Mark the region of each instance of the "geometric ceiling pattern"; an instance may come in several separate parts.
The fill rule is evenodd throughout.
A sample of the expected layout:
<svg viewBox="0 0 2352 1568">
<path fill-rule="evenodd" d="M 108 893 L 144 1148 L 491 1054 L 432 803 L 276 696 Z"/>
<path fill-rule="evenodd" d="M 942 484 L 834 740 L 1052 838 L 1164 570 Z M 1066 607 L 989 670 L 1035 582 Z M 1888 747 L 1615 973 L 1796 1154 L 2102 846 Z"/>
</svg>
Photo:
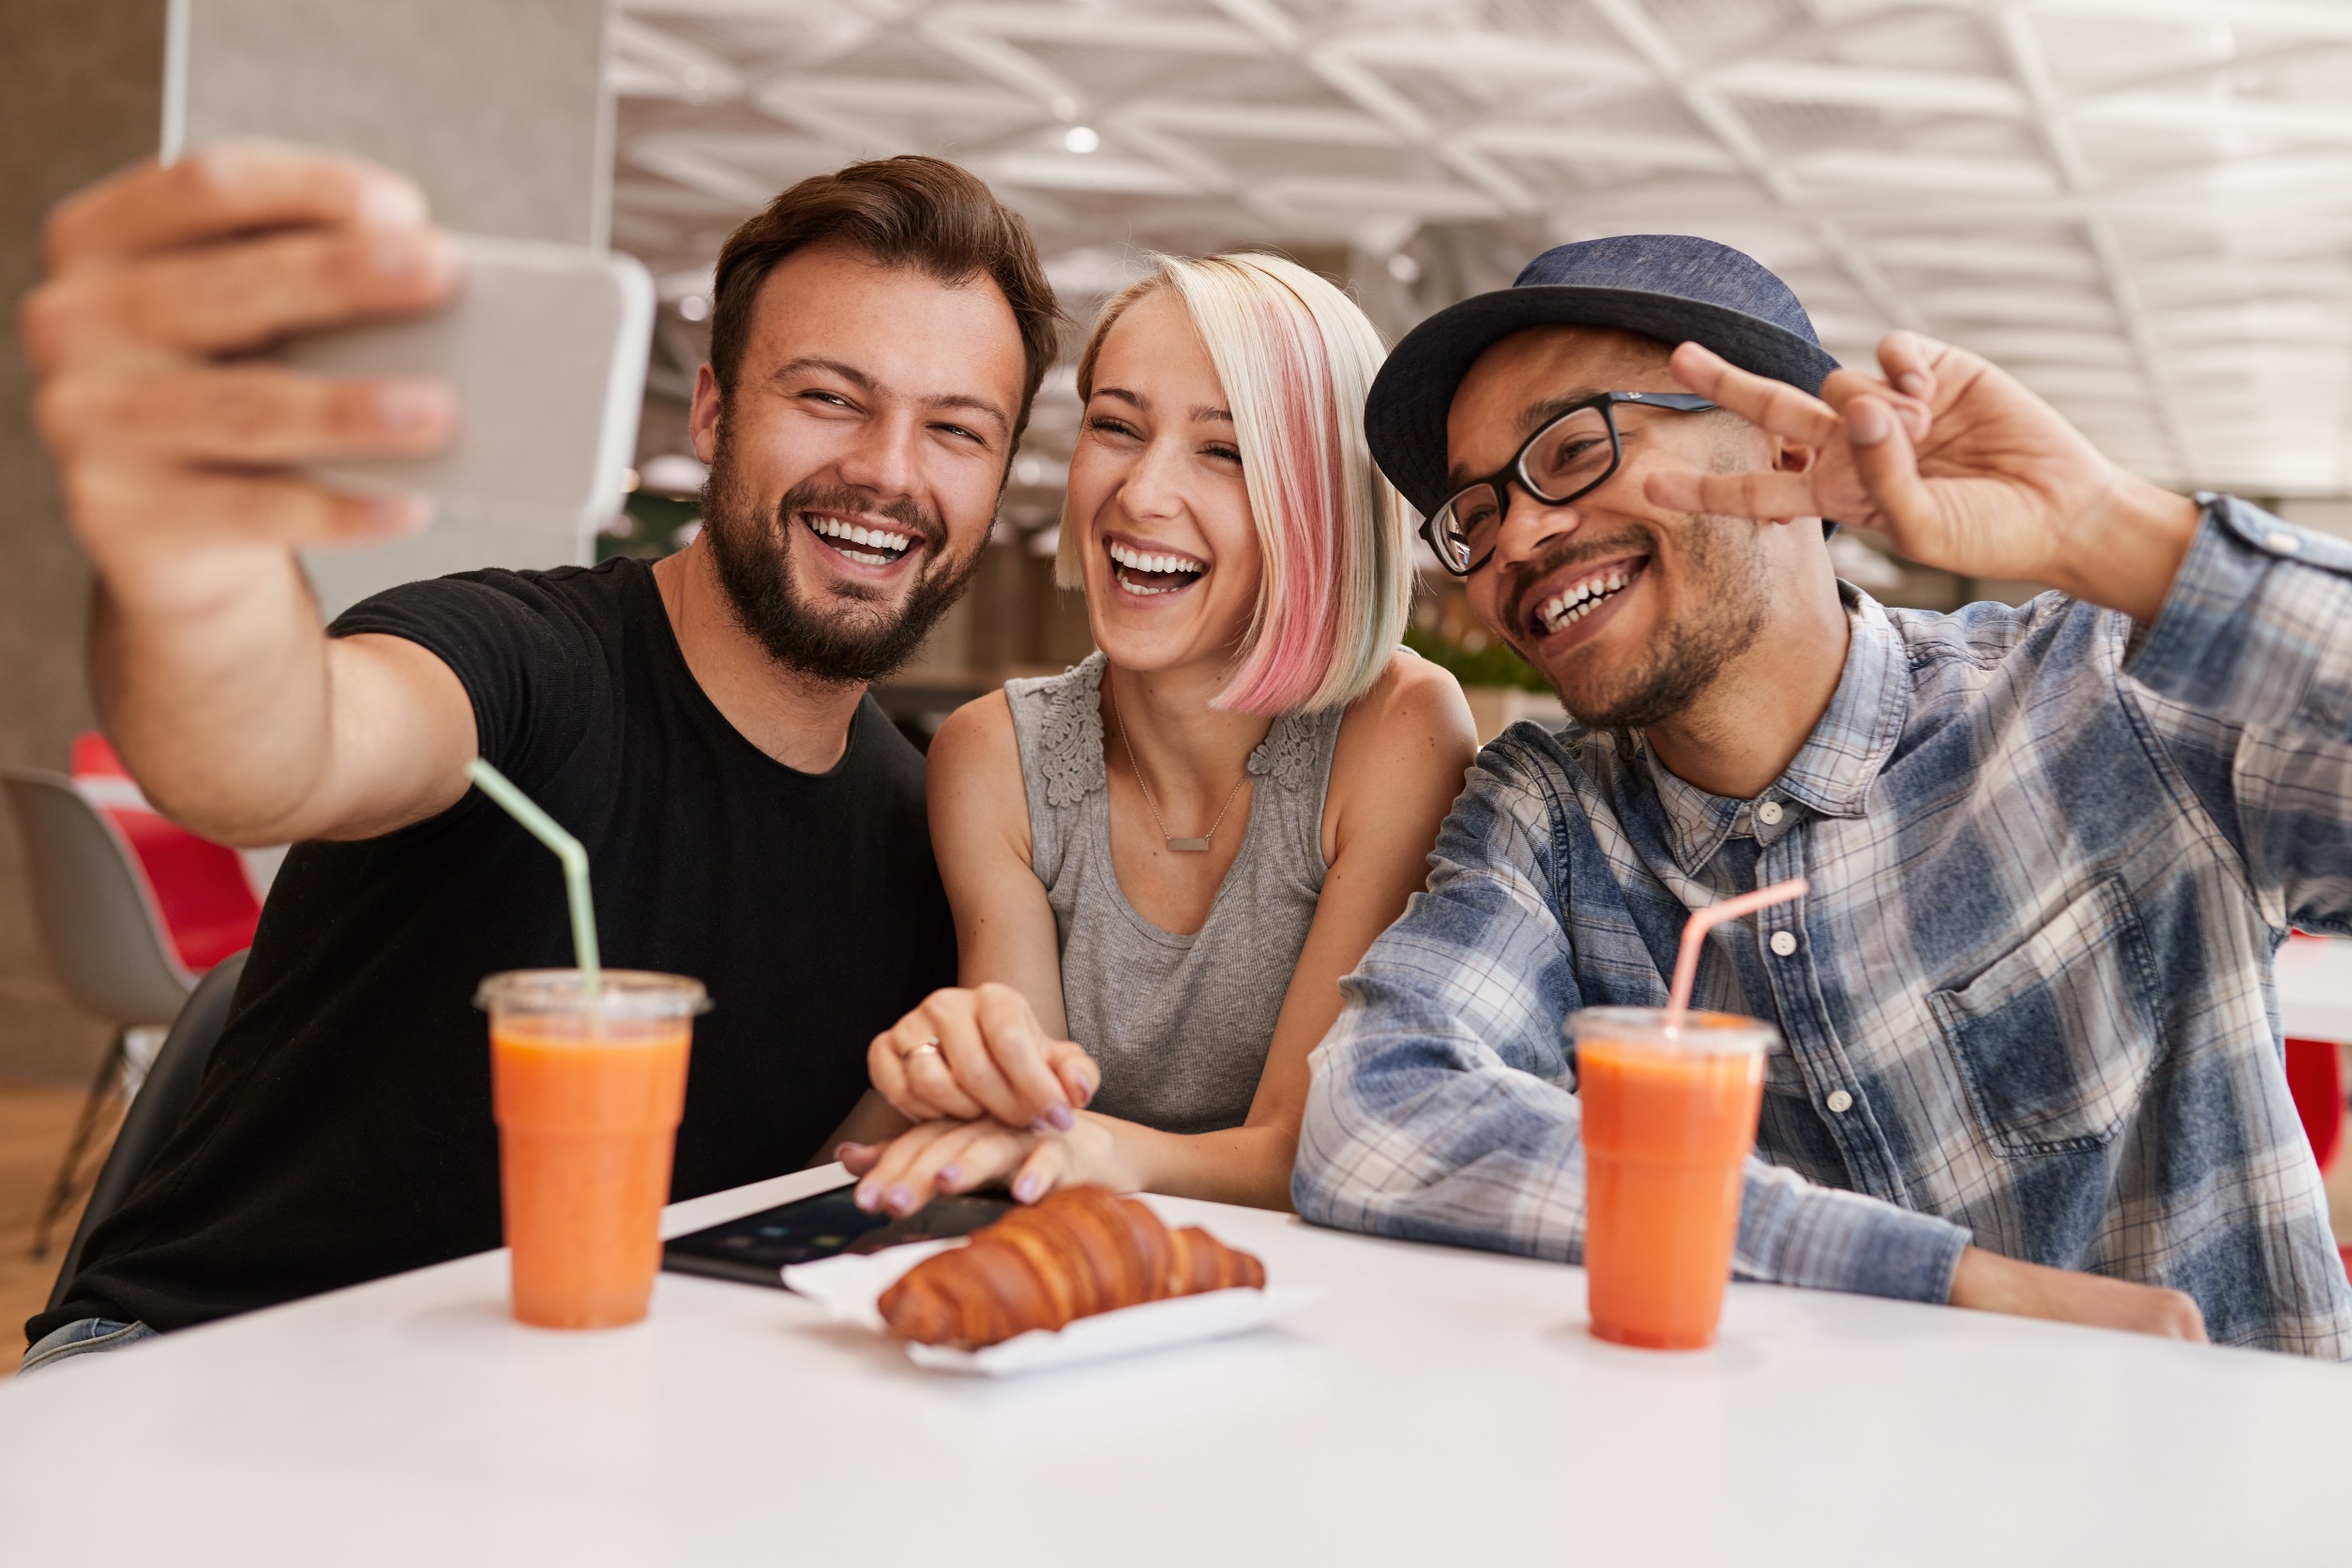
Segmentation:
<svg viewBox="0 0 2352 1568">
<path fill-rule="evenodd" d="M 1908 324 L 1987 354 L 2051 400 L 2118 460 L 2161 481 L 2274 496 L 2352 494 L 2352 0 L 621 0 L 611 67 L 619 102 L 614 235 L 662 279 L 673 375 L 697 354 L 689 331 L 719 238 L 783 184 L 859 156 L 933 151 L 971 166 L 1033 222 L 1073 315 L 1119 281 L 1139 249 L 1274 244 L 1343 275 L 1391 335 L 1461 294 L 1498 285 L 1545 244 L 1621 232 L 1701 233 L 1749 250 L 1796 287 L 1832 354 L 1864 364 L 1879 333 Z M 1041 413 L 1041 462 L 1061 422 Z"/>
</svg>

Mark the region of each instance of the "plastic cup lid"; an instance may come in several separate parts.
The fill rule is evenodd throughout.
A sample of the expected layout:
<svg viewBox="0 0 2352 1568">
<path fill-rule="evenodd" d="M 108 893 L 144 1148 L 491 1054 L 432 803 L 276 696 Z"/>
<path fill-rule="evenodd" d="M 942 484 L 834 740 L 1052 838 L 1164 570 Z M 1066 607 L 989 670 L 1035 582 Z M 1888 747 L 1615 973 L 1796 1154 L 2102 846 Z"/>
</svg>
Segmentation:
<svg viewBox="0 0 2352 1568">
<path fill-rule="evenodd" d="M 691 978 L 651 972 L 603 970 L 597 997 L 592 1003 L 580 972 L 575 968 L 503 972 L 483 979 L 473 1002 L 476 1007 L 505 1011 L 545 1014 L 586 1013 L 593 1007 L 608 1018 L 673 1018 L 696 1015 L 709 1010 L 711 1003 L 701 983 Z"/>
<path fill-rule="evenodd" d="M 1671 1030 L 1666 1023 L 1666 1009 L 1651 1007 L 1605 1006 L 1578 1010 L 1568 1017 L 1562 1030 L 1573 1041 L 1609 1040 L 1649 1050 L 1691 1055 L 1719 1055 L 1746 1052 L 1768 1053 L 1782 1044 L 1776 1026 L 1763 1019 L 1726 1013 L 1692 1010 Z"/>
</svg>

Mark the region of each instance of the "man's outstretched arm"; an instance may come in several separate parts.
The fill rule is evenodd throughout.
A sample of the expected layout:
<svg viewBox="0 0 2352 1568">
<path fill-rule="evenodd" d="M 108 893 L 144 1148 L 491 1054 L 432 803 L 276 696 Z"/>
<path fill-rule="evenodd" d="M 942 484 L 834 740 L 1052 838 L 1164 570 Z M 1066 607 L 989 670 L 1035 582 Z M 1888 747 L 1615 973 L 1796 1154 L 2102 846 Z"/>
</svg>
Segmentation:
<svg viewBox="0 0 2352 1568">
<path fill-rule="evenodd" d="M 93 683 L 111 734 L 153 801 L 196 831 L 235 844 L 372 836 L 444 809 L 464 792 L 474 711 L 451 670 L 418 645 L 384 636 L 327 640 L 294 550 L 409 533 L 425 520 L 414 498 L 340 495 L 299 476 L 294 467 L 328 459 L 424 453 L 445 444 L 455 425 L 447 390 L 418 380 L 329 380 L 240 357 L 291 333 L 426 309 L 457 286 L 456 265 L 407 181 L 348 158 L 250 143 L 202 151 L 166 169 L 143 164 L 80 192 L 53 210 L 45 232 L 46 279 L 22 304 L 23 336 L 40 379 L 36 408 L 77 537 L 98 574 L 90 648 Z"/>
</svg>

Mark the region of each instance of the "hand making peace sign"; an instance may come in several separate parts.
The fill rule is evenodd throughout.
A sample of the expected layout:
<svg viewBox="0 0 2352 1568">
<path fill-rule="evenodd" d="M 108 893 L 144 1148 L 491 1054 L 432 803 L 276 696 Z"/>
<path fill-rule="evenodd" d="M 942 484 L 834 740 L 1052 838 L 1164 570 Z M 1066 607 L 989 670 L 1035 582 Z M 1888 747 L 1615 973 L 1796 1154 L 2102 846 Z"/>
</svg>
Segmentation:
<svg viewBox="0 0 2352 1568">
<path fill-rule="evenodd" d="M 1802 471 L 1652 474 L 1644 491 L 1652 503 L 1683 511 L 1761 519 L 1818 516 L 1881 531 L 1911 560 L 1972 577 L 2033 580 L 2149 622 L 2160 612 L 2201 515 L 2195 503 L 2118 468 L 2043 400 L 2003 371 L 1966 351 L 1903 330 L 1879 344 L 1879 376 L 1850 369 L 1832 371 L 1817 399 L 1787 384 L 1739 369 L 1698 343 L 1682 343 L 1670 361 L 1677 381 L 1765 430 L 1816 450 L 1816 460 Z M 1897 403 L 1925 405 L 1930 425 L 1916 442 L 1894 413 Z"/>
</svg>

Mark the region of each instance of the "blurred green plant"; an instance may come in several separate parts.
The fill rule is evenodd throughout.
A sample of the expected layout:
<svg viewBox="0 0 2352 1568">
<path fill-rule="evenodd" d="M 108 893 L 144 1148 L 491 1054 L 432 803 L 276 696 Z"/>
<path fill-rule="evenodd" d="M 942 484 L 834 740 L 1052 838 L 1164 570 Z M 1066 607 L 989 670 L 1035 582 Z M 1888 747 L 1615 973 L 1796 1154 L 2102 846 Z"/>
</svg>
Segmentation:
<svg viewBox="0 0 2352 1568">
<path fill-rule="evenodd" d="M 1416 625 L 1409 625 L 1404 637 L 1405 646 L 1452 672 L 1463 686 L 1510 686 L 1538 692 L 1550 692 L 1545 677 L 1499 639 L 1475 651 Z"/>
<path fill-rule="evenodd" d="M 680 548 L 679 529 L 699 520 L 699 503 L 694 499 L 641 490 L 627 495 L 623 515 L 629 524 L 625 532 L 598 532 L 596 542 L 596 560 L 601 562 L 625 555 L 648 560 L 664 557 Z"/>
</svg>

